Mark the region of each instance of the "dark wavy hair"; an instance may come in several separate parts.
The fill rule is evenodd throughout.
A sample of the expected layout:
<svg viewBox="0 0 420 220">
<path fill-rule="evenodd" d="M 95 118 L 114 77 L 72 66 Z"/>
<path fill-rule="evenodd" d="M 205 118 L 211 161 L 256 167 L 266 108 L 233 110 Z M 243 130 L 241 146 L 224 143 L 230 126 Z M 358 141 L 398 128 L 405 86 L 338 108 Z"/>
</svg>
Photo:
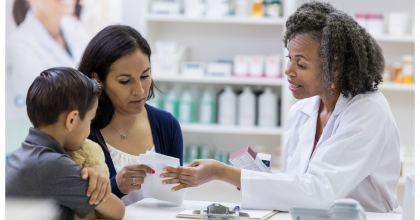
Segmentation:
<svg viewBox="0 0 420 220">
<path fill-rule="evenodd" d="M 95 72 L 98 74 L 98 78 L 103 82 L 105 82 L 110 70 L 111 65 L 117 60 L 126 55 L 138 49 L 148 57 L 150 62 L 151 50 L 149 45 L 145 38 L 136 30 L 128 26 L 122 25 L 111 25 L 100 31 L 88 44 L 81 59 L 78 70 L 90 78 L 92 78 L 92 73 Z M 99 98 L 99 101 L 96 115 L 91 124 L 91 134 L 94 141 L 100 144 L 103 148 L 107 149 L 106 145 L 100 137 L 100 130 L 109 125 L 114 114 L 114 108 L 108 96 L 103 92 Z M 152 81 L 147 100 L 154 97 L 154 89 L 156 87 L 152 79 Z"/>
<path fill-rule="evenodd" d="M 96 80 L 89 78 L 72 68 L 64 67 L 55 67 L 43 71 L 33 82 L 28 91 L 26 99 L 27 111 L 28 117 L 35 128 L 50 125 L 57 123 L 60 114 L 69 110 L 75 110 L 79 111 L 79 116 L 81 120 L 84 120 L 87 112 L 93 108 L 94 100 L 97 100 L 102 91 L 102 88 Z"/>
<path fill-rule="evenodd" d="M 286 23 L 286 32 L 283 41 L 286 48 L 290 39 L 297 34 L 304 34 L 319 42 L 320 46 L 319 54 L 322 60 L 322 82 L 324 94 L 334 94 L 334 90 L 330 87 L 332 83 L 336 83 L 345 97 L 353 96 L 367 92 L 377 90 L 378 84 L 382 82 L 382 76 L 385 67 L 385 63 L 381 48 L 370 34 L 362 27 L 349 15 L 341 11 L 334 8 L 331 4 L 321 2 L 313 1 L 304 4 L 298 8 L 296 12 L 289 17 Z"/>
</svg>

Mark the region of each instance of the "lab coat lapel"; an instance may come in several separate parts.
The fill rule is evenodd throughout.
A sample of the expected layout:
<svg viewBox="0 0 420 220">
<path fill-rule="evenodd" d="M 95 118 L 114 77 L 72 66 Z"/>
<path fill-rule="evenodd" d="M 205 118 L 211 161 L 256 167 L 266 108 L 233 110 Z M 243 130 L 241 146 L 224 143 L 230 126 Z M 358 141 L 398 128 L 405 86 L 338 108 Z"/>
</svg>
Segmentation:
<svg viewBox="0 0 420 220">
<path fill-rule="evenodd" d="M 304 125 L 299 128 L 299 135 L 300 139 L 298 143 L 298 149 L 300 149 L 300 156 L 301 154 L 300 163 L 300 174 L 305 172 L 309 162 L 310 156 L 312 152 L 314 144 L 317 120 L 319 104 L 319 96 L 315 96 L 317 97 L 313 97 L 313 101 L 300 109 L 302 114 L 307 114 L 309 117 Z"/>
</svg>

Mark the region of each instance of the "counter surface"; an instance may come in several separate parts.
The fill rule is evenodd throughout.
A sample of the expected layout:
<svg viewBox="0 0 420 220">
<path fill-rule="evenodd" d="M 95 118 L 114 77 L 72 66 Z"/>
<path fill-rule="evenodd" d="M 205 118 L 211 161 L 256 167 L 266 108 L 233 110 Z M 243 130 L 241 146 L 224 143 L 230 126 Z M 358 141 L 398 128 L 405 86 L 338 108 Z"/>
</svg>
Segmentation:
<svg viewBox="0 0 420 220">
<path fill-rule="evenodd" d="M 179 205 L 148 198 L 133 204 L 126 207 L 126 211 L 125 215 L 124 220 L 136 220 L 140 219 L 151 220 L 159 220 L 163 219 L 168 220 L 180 220 L 183 218 L 176 218 L 175 215 L 191 207 L 206 207 L 215 202 L 202 201 L 198 201 L 184 200 L 183 205 Z M 374 213 L 367 212 L 367 220 L 401 220 L 401 214 Z M 290 214 L 283 212 L 284 213 L 279 213 L 271 218 L 269 220 L 291 220 Z M 223 204 L 232 206 L 239 205 L 233 203 L 220 203 Z"/>
</svg>

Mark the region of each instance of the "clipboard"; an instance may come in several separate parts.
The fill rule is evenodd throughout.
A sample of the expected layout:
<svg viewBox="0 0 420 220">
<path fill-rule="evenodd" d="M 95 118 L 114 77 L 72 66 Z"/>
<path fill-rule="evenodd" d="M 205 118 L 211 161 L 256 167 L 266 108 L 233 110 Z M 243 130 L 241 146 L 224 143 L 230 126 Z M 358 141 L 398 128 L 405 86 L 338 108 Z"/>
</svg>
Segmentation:
<svg viewBox="0 0 420 220">
<path fill-rule="evenodd" d="M 186 215 L 178 214 L 174 217 L 179 218 L 196 219 L 207 219 L 200 216 Z M 262 218 L 258 219 L 261 220 L 267 220 L 271 218 L 273 216 L 280 212 L 280 211 L 275 210 L 273 211 Z M 241 218 L 236 218 L 231 220 L 250 220 L 250 218 L 245 218 L 247 219 Z"/>
</svg>

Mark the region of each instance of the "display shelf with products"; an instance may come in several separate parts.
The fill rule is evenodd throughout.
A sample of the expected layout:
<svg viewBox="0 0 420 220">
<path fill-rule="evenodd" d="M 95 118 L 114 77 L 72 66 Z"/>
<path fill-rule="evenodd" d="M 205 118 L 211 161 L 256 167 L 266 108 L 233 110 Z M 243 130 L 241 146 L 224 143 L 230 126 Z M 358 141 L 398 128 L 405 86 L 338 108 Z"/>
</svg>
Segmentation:
<svg viewBox="0 0 420 220">
<path fill-rule="evenodd" d="M 379 86 L 378 87 L 380 91 L 382 90 L 395 91 L 399 91 L 414 92 L 415 88 L 415 84 L 405 84 L 390 82 L 386 82 L 379 84 Z"/>
<path fill-rule="evenodd" d="M 220 84 L 243 85 L 253 85 L 274 86 L 282 86 L 284 82 L 282 78 L 251 78 L 225 77 L 188 77 L 180 75 L 161 75 L 157 74 L 153 76 L 153 80 L 159 82 L 188 83 L 211 84 Z"/>
<path fill-rule="evenodd" d="M 283 129 L 280 127 L 269 127 L 247 126 L 242 126 L 234 125 L 230 126 L 226 125 L 220 125 L 216 124 L 206 125 L 195 123 L 190 124 L 180 124 L 181 128 L 183 132 L 194 133 L 211 133 L 232 134 L 255 135 L 279 135 L 279 136 L 283 134 Z"/>
<path fill-rule="evenodd" d="M 386 42 L 403 43 L 414 43 L 415 41 L 415 36 L 411 35 L 394 36 L 392 35 L 373 35 L 376 41 L 381 42 Z"/>
<path fill-rule="evenodd" d="M 176 22 L 199 23 L 207 23 L 230 24 L 249 24 L 254 25 L 252 24 L 259 25 L 285 25 L 285 19 L 281 18 L 267 18 L 263 17 L 259 18 L 251 17 L 238 17 L 234 16 L 218 17 L 191 17 L 183 15 L 161 15 L 149 14 L 145 17 L 147 21 L 154 22 Z"/>
</svg>

